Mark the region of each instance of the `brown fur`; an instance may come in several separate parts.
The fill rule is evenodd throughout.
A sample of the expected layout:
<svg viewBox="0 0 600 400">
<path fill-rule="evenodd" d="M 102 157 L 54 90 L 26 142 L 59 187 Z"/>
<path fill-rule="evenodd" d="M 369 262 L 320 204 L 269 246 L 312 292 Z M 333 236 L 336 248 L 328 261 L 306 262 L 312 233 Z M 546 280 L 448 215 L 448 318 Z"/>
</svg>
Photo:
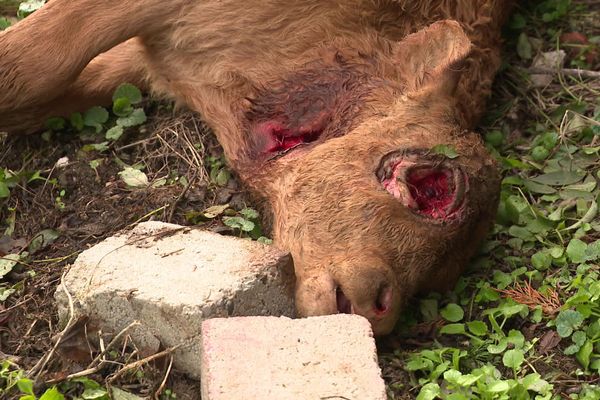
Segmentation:
<svg viewBox="0 0 600 400">
<path fill-rule="evenodd" d="M 456 0 L 248 1 L 138 0 L 134 1 L 54 0 L 32 15 L 0 35 L 0 130 L 18 131 L 34 128 L 45 118 L 109 99 L 116 86 L 125 80 L 175 99 L 199 112 L 214 130 L 232 167 L 236 169 L 249 188 L 261 199 L 277 245 L 292 252 L 298 277 L 297 308 L 302 316 L 337 312 L 334 289 L 341 287 L 356 311 L 369 318 L 377 335 L 391 331 L 404 300 L 419 290 L 439 290 L 451 287 L 491 224 L 498 196 L 498 177 L 493 163 L 476 135 L 469 132 L 480 116 L 499 62 L 499 31 L 511 3 L 507 0 Z M 461 156 L 453 162 L 468 175 L 467 205 L 457 221 L 438 223 L 415 214 L 384 189 L 375 174 L 384 155 L 408 149 L 429 149 L 438 144 L 453 145 Z M 320 131 L 320 136 L 286 154 L 268 154 L 268 137 L 261 134 L 274 124 L 298 135 Z M 390 310 L 384 316 L 373 314 L 373 305 L 385 286 L 393 289 Z M 34 115 L 25 125 L 19 114 Z"/>
</svg>

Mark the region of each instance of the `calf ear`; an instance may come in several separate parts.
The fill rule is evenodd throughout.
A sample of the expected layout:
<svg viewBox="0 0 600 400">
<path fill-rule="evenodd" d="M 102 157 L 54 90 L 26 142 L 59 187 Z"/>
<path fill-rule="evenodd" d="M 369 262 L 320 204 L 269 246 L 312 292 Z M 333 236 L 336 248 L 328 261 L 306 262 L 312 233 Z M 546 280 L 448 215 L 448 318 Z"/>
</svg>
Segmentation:
<svg viewBox="0 0 600 400">
<path fill-rule="evenodd" d="M 436 89 L 450 94 L 455 90 L 463 63 L 471 49 L 471 42 L 461 27 L 456 21 L 444 20 L 435 23 L 409 36 L 397 43 L 393 51 L 393 56 L 402 79 L 406 81 L 408 92 L 429 88 Z"/>
</svg>

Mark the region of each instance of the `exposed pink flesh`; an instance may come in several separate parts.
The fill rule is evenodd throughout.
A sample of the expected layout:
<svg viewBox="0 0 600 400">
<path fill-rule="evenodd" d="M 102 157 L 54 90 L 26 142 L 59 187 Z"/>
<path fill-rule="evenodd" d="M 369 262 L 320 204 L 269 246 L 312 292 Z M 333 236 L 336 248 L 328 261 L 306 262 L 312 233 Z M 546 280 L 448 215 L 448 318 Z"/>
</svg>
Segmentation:
<svg viewBox="0 0 600 400">
<path fill-rule="evenodd" d="M 312 130 L 302 126 L 295 130 L 289 129 L 282 124 L 276 121 L 267 121 L 259 125 L 257 130 L 259 134 L 263 136 L 266 144 L 264 150 L 265 153 L 279 153 L 284 152 L 297 146 L 304 143 L 310 143 L 316 141 L 322 133 L 320 129 Z"/>
<path fill-rule="evenodd" d="M 410 161 L 404 161 L 404 160 L 397 163 L 393 168 L 392 176 L 388 179 L 384 179 L 382 183 L 383 183 L 384 188 L 396 198 L 400 200 L 402 204 L 412 209 L 417 209 L 418 206 L 416 202 L 413 198 L 407 186 L 399 183 L 398 181 L 399 175 L 402 171 L 410 167 L 415 165 L 415 163 Z"/>
<path fill-rule="evenodd" d="M 434 219 L 448 219 L 455 215 L 457 211 L 458 196 L 462 196 L 455 184 L 455 172 L 447 168 L 422 166 L 421 168 L 417 162 L 402 160 L 393 165 L 391 177 L 382 181 L 384 188 L 404 205 L 421 215 Z"/>
<path fill-rule="evenodd" d="M 427 171 L 415 171 L 418 173 L 409 173 L 407 177 L 407 184 L 412 197 L 417 204 L 418 212 L 431 218 L 440 219 L 447 218 L 452 211 L 450 208 L 456 195 L 454 188 L 451 186 L 452 174 L 445 170 L 429 170 Z"/>
</svg>

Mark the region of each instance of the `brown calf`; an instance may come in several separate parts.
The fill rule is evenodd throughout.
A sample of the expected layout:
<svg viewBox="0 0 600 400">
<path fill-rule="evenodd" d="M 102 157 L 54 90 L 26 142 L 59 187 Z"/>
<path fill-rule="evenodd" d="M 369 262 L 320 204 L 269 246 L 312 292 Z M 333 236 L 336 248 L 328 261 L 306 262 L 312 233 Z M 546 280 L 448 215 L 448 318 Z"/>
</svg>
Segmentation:
<svg viewBox="0 0 600 400">
<path fill-rule="evenodd" d="M 215 132 L 231 165 L 261 202 L 277 245 L 292 252 L 297 274 L 296 305 L 301 316 L 353 311 L 369 318 L 376 334 L 387 334 L 393 327 L 404 301 L 417 291 L 449 289 L 489 229 L 496 207 L 499 183 L 495 166 L 477 135 L 469 131 L 480 115 L 499 61 L 499 31 L 511 1 L 491 0 L 344 0 L 267 0 L 263 1 L 205 0 L 52 0 L 43 8 L 0 35 L 0 130 L 17 131 L 36 127 L 45 117 L 63 114 L 108 100 L 119 83 L 130 82 L 161 95 L 170 96 L 200 113 Z M 460 156 L 452 159 L 431 151 L 437 145 L 452 146 Z M 22 115 L 36 116 L 26 125 Z"/>
</svg>

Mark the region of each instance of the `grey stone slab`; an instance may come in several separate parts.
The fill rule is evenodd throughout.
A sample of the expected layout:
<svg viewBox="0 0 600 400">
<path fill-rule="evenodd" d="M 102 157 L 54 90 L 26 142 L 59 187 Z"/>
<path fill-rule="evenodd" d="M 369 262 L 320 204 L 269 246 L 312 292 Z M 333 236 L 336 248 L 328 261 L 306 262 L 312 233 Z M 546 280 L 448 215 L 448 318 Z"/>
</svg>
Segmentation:
<svg viewBox="0 0 600 400">
<path fill-rule="evenodd" d="M 163 347 L 185 345 L 175 353 L 174 364 L 178 369 L 194 377 L 200 377 L 199 333 L 202 321 L 207 318 L 250 315 L 294 316 L 293 291 L 294 278 L 291 257 L 272 246 L 237 238 L 227 237 L 201 230 L 157 222 L 145 222 L 131 230 L 109 238 L 80 254 L 64 278 L 64 284 L 73 298 L 76 316 L 87 315 L 91 325 L 115 335 L 136 319 L 141 324 L 129 331 L 136 345 L 147 355 L 157 351 L 161 343 Z M 60 319 L 64 325 L 69 317 L 68 298 L 60 285 L 56 293 Z"/>
</svg>

